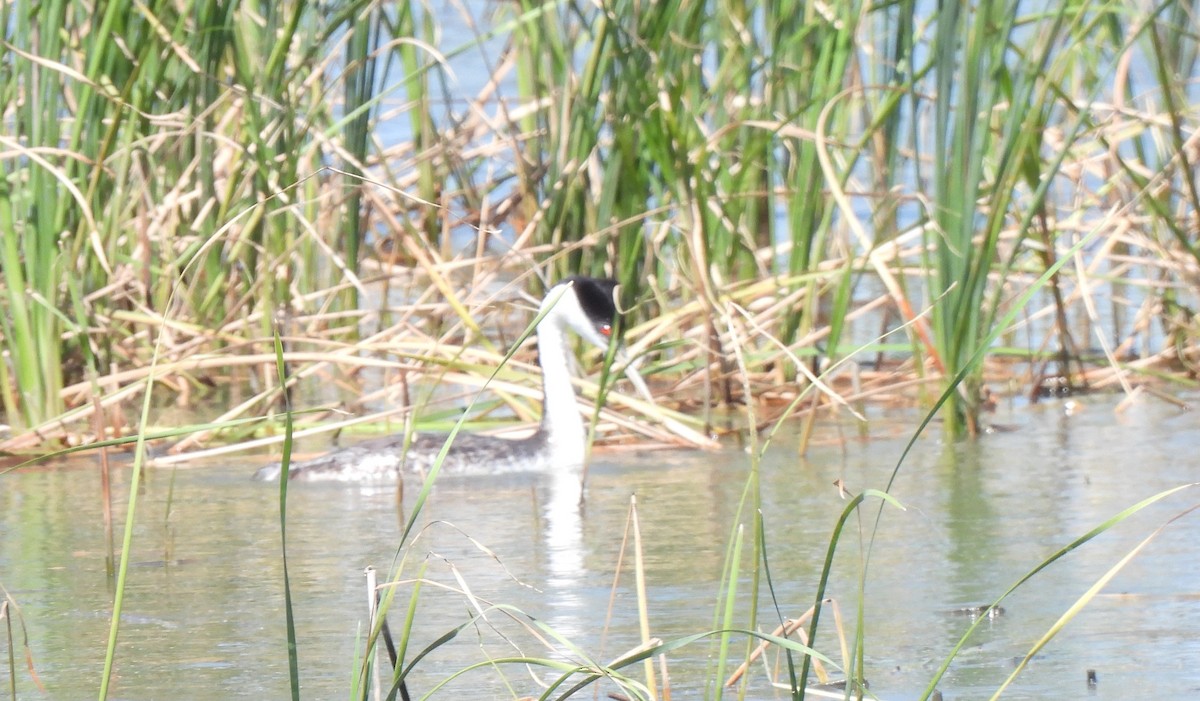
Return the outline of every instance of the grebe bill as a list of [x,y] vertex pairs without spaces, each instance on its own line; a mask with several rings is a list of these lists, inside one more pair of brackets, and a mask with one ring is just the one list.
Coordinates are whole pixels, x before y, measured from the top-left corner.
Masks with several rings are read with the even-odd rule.
[[[616,280],[572,276],[557,283],[548,291],[538,310],[541,318],[536,328],[539,364],[542,371],[543,414],[538,430],[529,437],[514,440],[466,433],[457,434],[443,462],[442,471],[484,474],[562,470],[581,468],[586,456],[587,429],[579,410],[571,377],[571,350],[566,331],[570,329],[596,347],[607,349],[617,311],[614,299]],[[446,441],[446,435],[414,435],[406,452],[404,434],[364,441],[311,460],[291,463],[288,479],[311,481],[373,481],[398,479],[404,472],[424,472],[430,469]],[[254,475],[257,480],[277,480],[282,466],[276,464],[261,469]],[[645,385],[634,366],[627,364],[624,373],[644,393]]]

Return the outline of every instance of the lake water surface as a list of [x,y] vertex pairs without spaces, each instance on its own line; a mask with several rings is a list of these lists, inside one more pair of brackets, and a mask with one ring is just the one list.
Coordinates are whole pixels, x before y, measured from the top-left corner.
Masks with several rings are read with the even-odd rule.
[[[1057,549],[1144,497],[1200,478],[1200,440],[1196,414],[1149,398],[1118,414],[1112,398],[1090,397],[1070,416],[1061,402],[1019,407],[996,418],[1016,429],[947,449],[933,427],[902,468],[893,493],[908,509],[885,508],[870,556],[864,605],[867,677],[878,699],[915,699],[972,620],[956,610],[989,602]],[[544,622],[597,660],[609,661],[640,642],[630,550],[614,587],[632,495],[637,495],[652,635],[667,639],[712,628],[723,566],[750,464],[746,453],[732,448],[719,453],[601,453],[589,473],[586,507],[579,511],[554,477],[441,478],[422,517],[422,534],[405,551],[404,578],[427,566],[421,597],[409,656],[467,620],[483,601],[511,605]],[[288,693],[276,487],[248,480],[257,463],[235,460],[202,468],[148,471],[141,496],[111,699],[286,698]],[[106,574],[99,480],[93,461],[0,475],[0,582],[19,606],[43,695],[18,659],[18,698],[87,699],[97,694],[112,605],[112,582]],[[1200,517],[1190,513],[1167,527],[1021,674],[1004,698],[1196,698],[1200,687]],[[372,564],[386,577],[397,554],[399,523],[394,488],[294,484],[289,492],[288,548],[304,699],[347,698],[365,615],[364,568]],[[811,605],[830,533],[845,504],[833,482],[853,492],[884,487],[918,415],[899,412],[873,421],[867,441],[852,427],[827,420],[805,459],[787,439],[772,447],[761,466],[767,546],[776,599],[784,616],[797,617]],[[982,624],[939,685],[946,699],[987,698],[1073,602],[1153,530],[1200,501],[1200,491],[1186,490],[1146,510],[1050,567],[1004,602],[1005,614]],[[420,662],[410,681],[418,695],[467,664],[518,654],[570,658],[570,651],[551,652],[515,622],[496,612]],[[540,694],[546,673],[509,665],[473,672],[442,690],[437,698],[487,699]],[[843,539],[829,593],[838,603],[850,635],[856,618],[861,550],[858,533],[869,535],[878,507],[874,501]],[[703,642],[671,653],[669,667],[674,698],[713,696],[715,647]],[[752,670],[751,698],[777,698],[761,665]],[[828,608],[818,648],[841,660]],[[116,471],[117,521],[123,521],[130,471]],[[398,628],[413,587],[404,584],[390,618]],[[763,596],[760,629],[773,628],[779,617]],[[746,626],[750,585],[746,580],[737,625]],[[413,481],[403,501],[410,509],[419,486]],[[6,663],[0,671],[0,689],[9,686]]]

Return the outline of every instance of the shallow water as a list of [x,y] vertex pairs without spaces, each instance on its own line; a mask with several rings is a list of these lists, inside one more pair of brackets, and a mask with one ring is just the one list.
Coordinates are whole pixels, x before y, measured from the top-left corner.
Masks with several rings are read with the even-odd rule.
[[[1200,448],[1195,415],[1151,399],[1115,415],[1111,399],[1089,397],[1071,417],[1060,402],[1020,408],[997,418],[1017,429],[946,450],[933,433],[909,457],[892,491],[908,510],[886,508],[870,556],[865,601],[867,678],[879,699],[916,698],[972,620],[955,609],[987,603],[1051,553],[1136,501],[1200,475]],[[410,651],[418,651],[489,603],[510,604],[545,623],[598,660],[610,660],[639,642],[630,548],[614,591],[613,587],[632,495],[636,493],[653,635],[667,639],[712,628],[724,558],[750,465],[745,453],[732,449],[718,453],[601,454],[589,474],[586,509],[574,509],[569,489],[550,477],[442,478],[433,493],[403,572],[445,585],[423,587]],[[229,463],[199,469],[150,471],[140,494],[112,698],[284,698],[288,692],[276,488],[248,480],[254,465]],[[0,476],[0,581],[20,607],[38,676],[48,691],[43,697],[17,662],[20,698],[81,699],[96,696],[111,608],[97,475],[90,462]],[[1200,517],[1188,514],[1165,529],[1019,676],[1005,698],[1128,698],[1148,694],[1193,698],[1200,689]],[[288,555],[304,698],[348,697],[356,646],[365,618],[364,566],[373,565],[385,576],[392,566],[399,531],[394,489],[294,484],[288,494]],[[806,460],[784,441],[770,450],[760,469],[770,569],[782,616],[798,616],[811,604],[831,530],[845,503],[832,483],[842,479],[849,491],[884,487],[916,417],[908,413],[874,421],[869,442],[828,420]],[[982,624],[939,685],[947,699],[987,698],[1071,604],[1144,537],[1200,499],[1191,489],[1146,510],[1047,569],[1003,604],[1006,614]],[[488,619],[421,661],[411,678],[413,691],[426,692],[448,674],[494,655],[553,655],[519,625],[495,610]],[[512,665],[474,672],[438,693],[440,698],[494,698],[541,693],[534,675]],[[856,613],[860,529],[869,534],[879,503],[873,501],[861,520],[851,519],[830,587],[851,634]],[[678,698],[700,698],[713,673],[711,644],[699,643],[670,654],[671,687]],[[828,608],[818,646],[836,661],[841,658]],[[752,670],[751,698],[774,698],[761,665]],[[117,518],[122,521],[130,472],[122,468],[116,478]],[[390,619],[399,627],[412,587],[404,584]],[[763,596],[760,627],[770,629],[779,618]],[[747,626],[748,579],[735,625]],[[411,483],[403,502],[411,508],[418,488]],[[1094,690],[1084,682],[1089,668],[1098,676]],[[453,590],[467,586],[474,600]]]

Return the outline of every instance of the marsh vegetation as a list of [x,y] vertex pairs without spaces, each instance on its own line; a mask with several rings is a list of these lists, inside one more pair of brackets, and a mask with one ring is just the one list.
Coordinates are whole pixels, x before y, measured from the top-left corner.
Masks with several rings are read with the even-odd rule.
[[[636,3],[468,4],[441,14],[417,3],[254,6],[163,2],[142,7],[22,1],[5,3],[3,232],[4,407],[16,449],[77,438],[97,429],[88,417],[103,408],[106,432],[137,423],[123,413],[147,387],[152,363],[158,385],[185,404],[215,392],[245,400],[225,418],[268,415],[279,406],[270,338],[278,324],[296,377],[390,362],[395,375],[432,356],[436,370],[480,374],[467,349],[496,344],[496,317],[512,313],[515,290],[533,293],[570,271],[612,275],[623,282],[630,343],[653,354],[665,399],[700,405],[794,394],[810,386],[809,367],[817,357],[829,360],[848,400],[919,380],[927,403],[954,383],[942,416],[951,435],[977,432],[984,377],[1004,359],[1018,359],[1001,391],[1032,392],[1051,376],[1071,387],[1129,386],[1152,374],[1189,383],[1195,332],[1191,315],[1197,266],[1194,6],[1165,2],[1143,12],[1103,1],[1066,4],[1051,12],[1001,1],[938,9],[913,3],[673,4],[643,9]],[[837,406],[828,392],[809,392],[812,405]]]

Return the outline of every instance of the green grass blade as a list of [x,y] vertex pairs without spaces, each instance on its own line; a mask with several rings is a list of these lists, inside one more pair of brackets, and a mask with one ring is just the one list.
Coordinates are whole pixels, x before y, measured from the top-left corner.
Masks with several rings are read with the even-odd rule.
[[[1153,504],[1184,490],[1199,486],[1199,482],[1166,489],[1123,510],[1057,551],[1030,570],[1009,587],[989,606],[989,610],[998,606],[1019,588],[1034,578],[1037,574],[1078,548]],[[985,621],[990,620],[986,613],[976,618],[975,622],[969,627],[935,673],[921,698],[928,699],[933,695],[937,684],[944,676],[950,665],[978,627]],[[1108,579],[1127,563],[1129,559],[1144,547],[1145,541],[1119,561],[1117,567],[1101,578],[1100,582],[1107,583]],[[1076,602],[1089,600],[1095,593],[1089,593]],[[1073,617],[1075,606],[1068,613]],[[1059,620],[1064,624],[1069,617]],[[1057,632],[1058,625],[1051,632]]]
[[284,606],[291,695],[293,701],[299,701],[300,695],[298,651],[287,552],[287,522],[286,513],[290,463],[293,438],[293,417],[283,352],[283,346],[281,337],[277,327],[273,336],[276,359],[277,376],[285,411],[284,439],[282,449],[279,483],[279,514],[281,567],[283,579]]

